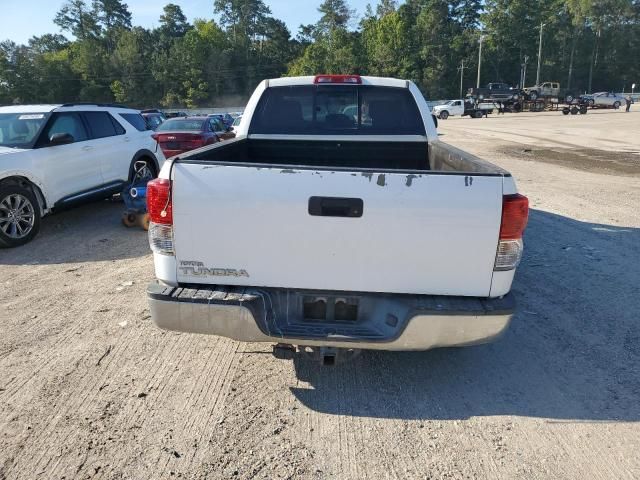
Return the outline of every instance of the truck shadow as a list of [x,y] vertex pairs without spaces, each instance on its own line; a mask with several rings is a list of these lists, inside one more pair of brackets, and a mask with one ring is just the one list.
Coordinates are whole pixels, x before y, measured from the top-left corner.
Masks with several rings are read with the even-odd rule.
[[292,393],[307,407],[323,413],[381,418],[414,419],[464,419],[475,416],[512,415],[548,418],[560,421],[639,421],[640,417],[640,325],[638,318],[640,306],[640,229],[588,223],[533,209],[525,239],[526,251],[513,288],[518,300],[518,312],[505,336],[494,344],[458,349],[441,349],[424,352],[365,352],[353,362],[329,368],[297,357],[294,364],[298,379],[310,385],[292,388]]
[[11,249],[0,249],[0,265],[30,265],[75,263],[135,258],[150,254],[146,232],[139,227],[127,228],[121,223],[121,215],[125,208],[123,203],[109,200],[88,204],[42,218],[41,230],[33,241],[23,246]]

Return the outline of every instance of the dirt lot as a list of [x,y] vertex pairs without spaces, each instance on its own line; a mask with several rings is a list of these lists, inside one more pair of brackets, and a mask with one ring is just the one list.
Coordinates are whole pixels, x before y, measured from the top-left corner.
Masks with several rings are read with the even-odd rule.
[[122,205],[104,201],[45,219],[40,236],[30,245],[0,254],[0,479],[318,478],[355,479],[371,478],[630,479],[640,478],[640,112],[608,111],[573,117],[552,113],[509,115],[485,119],[452,119],[441,123],[441,138],[511,170],[533,207],[526,237],[526,255],[514,286],[520,308],[508,333],[495,344],[464,349],[437,350],[421,353],[365,353],[351,364],[328,369],[303,361],[279,361],[270,356],[270,346],[158,331],[150,322],[143,290],[154,274],[144,231],[126,230],[118,223]]

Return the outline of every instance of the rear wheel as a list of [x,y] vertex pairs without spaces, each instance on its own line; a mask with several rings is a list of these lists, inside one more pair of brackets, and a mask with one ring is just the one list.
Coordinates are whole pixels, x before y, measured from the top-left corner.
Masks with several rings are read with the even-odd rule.
[[142,228],[146,231],[149,231],[150,219],[148,212],[147,214],[143,214],[140,219],[140,224]]
[[579,109],[575,106],[574,105],[571,109],[571,115],[575,115],[579,113]]
[[449,112],[445,110],[440,113],[439,118],[443,120],[447,120],[449,115]]
[[130,183],[136,184],[137,183],[144,183],[149,181],[156,177],[158,172],[156,170],[155,164],[152,160],[147,157],[143,157],[139,159],[134,161],[131,166],[130,179]]
[[621,104],[619,101],[615,101],[613,104],[613,108],[615,109],[619,109],[619,108]]
[[480,110],[476,110],[478,111],[475,111],[473,116],[475,117],[473,118],[482,118],[483,115],[481,111]]
[[134,213],[129,212],[125,212],[122,216],[122,224],[129,228],[134,226],[136,225],[137,215]]
[[568,107],[564,107],[562,110],[563,115],[568,115],[570,112],[570,108]]
[[15,247],[26,244],[36,236],[40,227],[40,209],[36,198],[32,190],[24,186],[8,184],[0,187],[0,247],[7,248]]

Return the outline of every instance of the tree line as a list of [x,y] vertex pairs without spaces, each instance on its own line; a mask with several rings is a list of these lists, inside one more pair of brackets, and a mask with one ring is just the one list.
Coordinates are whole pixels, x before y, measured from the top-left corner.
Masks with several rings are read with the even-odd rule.
[[302,25],[294,36],[263,0],[213,0],[211,18],[189,22],[178,4],[165,4],[156,29],[148,29],[132,25],[131,12],[122,0],[66,0],[53,20],[64,34],[46,34],[32,37],[25,45],[8,40],[0,42],[0,104],[76,102],[116,102],[134,106],[174,108],[242,104],[262,78],[323,73],[354,73],[412,79],[430,99],[458,97],[461,78],[464,89],[476,84],[479,44],[482,40],[481,83],[497,81],[520,85],[526,67],[527,86],[536,80],[539,41],[542,37],[541,81],[556,81],[576,91],[629,90],[632,83],[640,83],[640,0],[449,0],[407,0],[400,5],[394,0],[381,0],[358,15],[345,0],[324,0],[318,7],[321,17],[316,24]]

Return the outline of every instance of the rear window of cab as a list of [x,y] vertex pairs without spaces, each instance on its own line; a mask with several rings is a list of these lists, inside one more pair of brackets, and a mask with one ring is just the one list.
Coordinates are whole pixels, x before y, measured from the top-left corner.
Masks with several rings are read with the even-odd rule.
[[419,110],[411,93],[405,88],[358,85],[307,85],[303,86],[273,87],[266,89],[258,104],[249,129],[249,134],[308,134],[325,135],[329,134],[358,135],[425,135],[425,129]]

